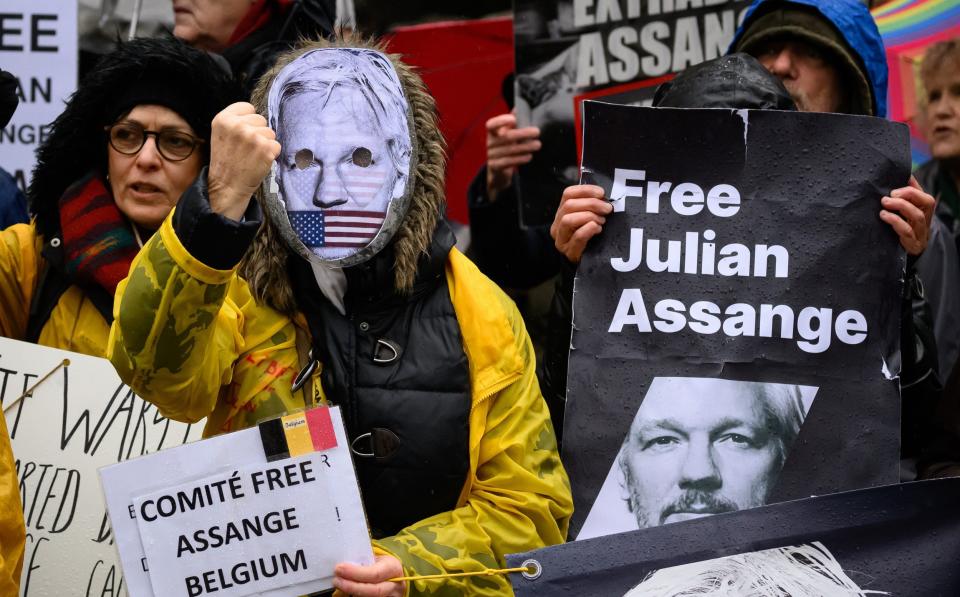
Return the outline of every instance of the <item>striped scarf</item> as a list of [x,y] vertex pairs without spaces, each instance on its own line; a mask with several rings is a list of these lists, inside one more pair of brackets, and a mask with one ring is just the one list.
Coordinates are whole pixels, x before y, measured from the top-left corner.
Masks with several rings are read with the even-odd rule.
[[101,287],[113,296],[119,282],[126,277],[133,259],[139,250],[128,221],[118,208],[109,190],[98,175],[94,174],[79,181],[67,189],[59,202],[66,274],[72,279],[80,283],[94,284]]

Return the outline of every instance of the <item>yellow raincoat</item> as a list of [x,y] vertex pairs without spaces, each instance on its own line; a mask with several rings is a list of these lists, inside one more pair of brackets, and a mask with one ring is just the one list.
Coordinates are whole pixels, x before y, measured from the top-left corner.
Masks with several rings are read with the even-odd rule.
[[25,528],[18,485],[18,479],[5,418],[0,415],[0,514],[0,566],[0,595],[13,596],[18,595],[25,547]]
[[[0,336],[22,339],[26,332],[30,305],[43,264],[40,252],[42,241],[32,224],[17,224],[0,232]],[[25,547],[25,527],[22,512],[17,473],[5,419],[0,415],[0,596],[18,595]],[[104,357],[108,337],[109,327],[97,309],[77,287],[71,287],[61,298],[41,332],[40,344]]]
[[[14,225],[0,232],[0,336],[24,340],[28,323],[30,306],[44,265],[44,259],[41,253],[43,238],[37,233],[34,223]],[[37,344],[100,357],[105,357],[109,326],[94,304],[78,286],[71,286],[60,298],[42,329]]]
[[[472,399],[469,440],[470,470],[456,508],[421,521],[392,536],[373,542],[376,551],[397,556],[409,576],[474,570],[504,565],[503,555],[564,542],[572,506],[569,483],[558,454],[552,425],[535,376],[533,350],[515,305],[467,259],[454,249],[448,256],[446,276],[470,368]],[[208,416],[205,436],[255,425],[256,421],[305,406],[304,397],[291,393],[291,381],[299,369],[295,324],[288,318],[254,301],[246,284],[233,270],[214,270],[190,256],[177,237],[169,217],[136,258],[129,277],[118,288],[108,354],[123,380],[170,418],[192,422]],[[509,580],[502,576],[407,582],[410,595],[510,595]]]

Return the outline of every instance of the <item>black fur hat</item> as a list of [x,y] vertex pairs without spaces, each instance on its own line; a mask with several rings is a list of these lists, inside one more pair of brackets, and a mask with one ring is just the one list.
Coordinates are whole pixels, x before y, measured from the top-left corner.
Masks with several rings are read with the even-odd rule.
[[[209,140],[211,122],[215,114],[231,103],[240,100],[239,89],[227,66],[206,53],[192,48],[168,35],[162,38],[145,38],[117,43],[116,49],[104,56],[80,83],[61,114],[51,125],[48,135],[37,151],[37,159],[28,193],[31,214],[35,216],[38,231],[48,238],[60,228],[58,202],[65,190],[76,181],[94,170],[106,175],[107,140],[104,127],[113,123],[117,118],[137,105],[156,104],[168,107],[185,119],[202,139]],[[200,147],[205,153],[209,151],[209,143]]]

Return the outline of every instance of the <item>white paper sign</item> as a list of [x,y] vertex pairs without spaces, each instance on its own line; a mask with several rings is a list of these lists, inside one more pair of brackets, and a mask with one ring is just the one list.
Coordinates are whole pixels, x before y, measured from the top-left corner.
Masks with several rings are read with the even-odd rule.
[[337,446],[296,457],[267,461],[259,428],[238,431],[105,468],[99,471],[131,596],[179,596],[196,597],[213,593],[220,597],[248,595],[294,596],[331,588],[334,565],[344,560],[370,565],[373,556],[364,513],[339,409],[328,409]]
[[[201,438],[203,423],[188,425],[162,418],[154,406],[138,398],[119,378],[107,360],[0,337],[0,392],[19,477],[27,534],[26,550],[21,581],[21,595],[26,597],[55,595],[121,597],[127,595],[96,471],[100,467]],[[48,378],[34,388],[32,395],[19,399],[23,393],[52,371]],[[61,366],[65,358],[70,365]]]
[[21,189],[26,189],[35,160],[34,154],[37,147],[47,136],[50,124],[63,110],[65,101],[76,88],[78,64],[77,33],[77,2],[69,0],[0,0],[0,67],[17,77],[20,103],[12,119],[0,132],[0,166],[13,175]]

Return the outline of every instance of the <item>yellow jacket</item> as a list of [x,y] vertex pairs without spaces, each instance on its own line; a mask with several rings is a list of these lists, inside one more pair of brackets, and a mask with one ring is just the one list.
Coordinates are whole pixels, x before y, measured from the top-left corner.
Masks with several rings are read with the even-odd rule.
[[[17,224],[0,232],[0,336],[22,339],[26,332],[30,306],[44,261],[40,253],[43,241],[32,224]],[[18,595],[25,547],[25,529],[16,467],[4,416],[0,416],[0,595]],[[71,287],[61,298],[41,332],[39,344],[104,357],[108,336],[109,328],[99,312],[78,287]]]
[[[45,261],[41,254],[43,239],[37,232],[34,223],[14,225],[0,232],[0,336],[24,340],[28,323],[30,307]],[[78,286],[71,286],[60,298],[40,333],[38,344],[100,357],[105,357],[109,326],[95,306]]]
[[18,595],[25,547],[25,528],[18,485],[18,479],[5,418],[0,415],[0,595],[13,596]]
[[[551,422],[535,376],[533,349],[515,305],[467,259],[454,249],[447,260],[446,276],[470,368],[472,400],[469,438],[470,470],[456,508],[421,521],[394,535],[374,542],[376,551],[397,556],[409,576],[480,570],[504,565],[503,555],[564,542],[572,506],[569,483],[559,457]],[[192,422],[208,415],[205,435],[243,428],[276,414],[304,407],[304,398],[289,389],[299,367],[295,324],[288,318],[254,301],[246,284],[231,270],[214,270],[193,258],[181,244],[168,219],[135,259],[130,275],[118,288],[108,354],[122,379],[169,418]],[[509,580],[500,576],[408,582],[408,594],[433,594],[443,582],[443,594],[511,595]]]

